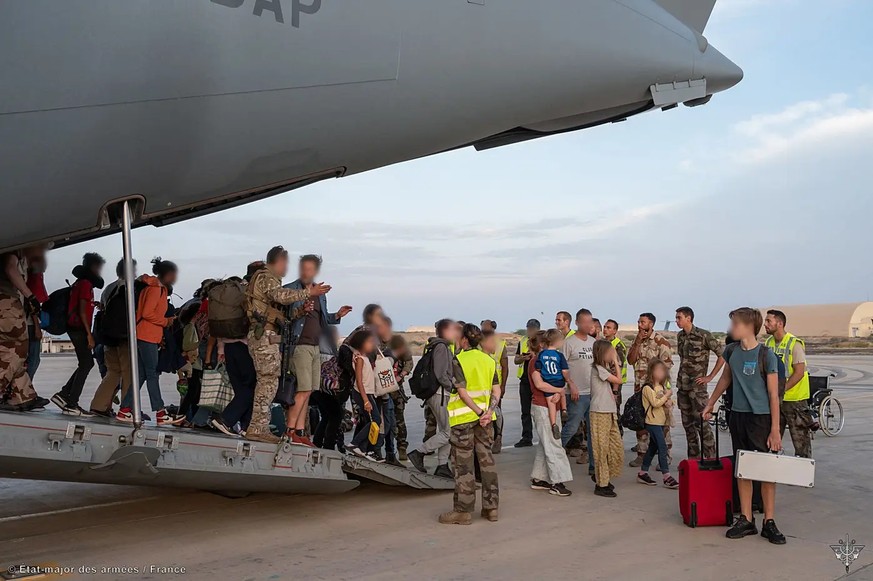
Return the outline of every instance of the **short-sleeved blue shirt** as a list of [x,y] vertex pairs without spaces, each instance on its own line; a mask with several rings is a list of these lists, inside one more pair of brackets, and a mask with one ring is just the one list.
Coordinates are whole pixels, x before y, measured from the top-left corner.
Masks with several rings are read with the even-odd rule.
[[540,373],[545,382],[554,387],[565,387],[565,380],[563,376],[563,371],[569,368],[568,363],[564,355],[559,351],[552,349],[548,349],[541,352],[536,360],[535,367]]
[[778,366],[774,352],[769,350],[766,360],[767,364],[763,374],[758,370],[759,360],[759,350],[763,347],[759,344],[751,350],[744,350],[740,345],[736,345],[729,354],[729,364],[732,376],[733,394],[732,411],[752,413],[759,415],[765,415],[771,413],[765,375],[774,374],[778,372]]

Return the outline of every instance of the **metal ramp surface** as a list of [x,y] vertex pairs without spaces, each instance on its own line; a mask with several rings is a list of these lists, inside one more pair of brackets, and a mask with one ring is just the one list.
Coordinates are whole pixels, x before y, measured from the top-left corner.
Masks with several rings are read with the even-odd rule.
[[259,492],[329,494],[346,492],[357,487],[359,483],[348,478],[343,470],[343,456],[337,452],[310,448],[284,442],[278,445],[262,444],[216,434],[173,427],[144,426],[137,432],[133,426],[102,418],[74,418],[46,411],[33,413],[0,412],[0,477],[96,483],[175,487],[230,492]]
[[374,461],[350,454],[346,454],[343,458],[343,468],[346,473],[361,478],[392,486],[406,486],[421,490],[454,490],[454,480],[420,472],[413,469],[399,467]]

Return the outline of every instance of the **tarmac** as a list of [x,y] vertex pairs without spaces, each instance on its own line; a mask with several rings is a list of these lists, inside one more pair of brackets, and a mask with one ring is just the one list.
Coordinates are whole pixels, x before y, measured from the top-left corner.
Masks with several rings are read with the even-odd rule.
[[[568,486],[574,494],[564,499],[528,488],[534,450],[511,448],[520,436],[517,384],[512,373],[504,406],[506,421],[503,451],[497,458],[500,481],[500,521],[493,524],[475,516],[472,527],[438,525],[436,515],[451,508],[451,492],[424,492],[364,483],[359,489],[340,496],[290,496],[259,494],[235,500],[205,492],[0,479],[0,571],[15,565],[64,567],[64,578],[273,580],[286,579],[718,579],[873,579],[873,547],[862,551],[848,574],[830,547],[847,538],[858,545],[873,544],[873,466],[873,358],[866,356],[827,356],[810,356],[813,374],[837,373],[832,385],[846,412],[846,426],[837,437],[815,435],[816,483],[814,489],[778,488],[776,521],[788,538],[787,546],[773,546],[759,536],[733,541],[724,538],[724,527],[690,529],[679,519],[677,491],[636,484],[635,469],[627,468],[616,483],[617,499],[596,498],[585,466],[572,463],[575,479]],[[49,397],[73,369],[74,358],[49,355],[38,372],[36,386],[42,395]],[[420,441],[424,423],[415,399],[406,407],[411,442]],[[685,440],[677,415],[673,452],[676,464],[684,456]],[[168,403],[178,401],[172,376],[164,376],[163,390]],[[86,388],[82,406],[87,405],[99,379],[95,368]],[[723,456],[731,452],[728,436],[723,431],[720,445]],[[625,450],[633,446],[633,435],[625,434]],[[786,433],[786,451],[792,450]]]

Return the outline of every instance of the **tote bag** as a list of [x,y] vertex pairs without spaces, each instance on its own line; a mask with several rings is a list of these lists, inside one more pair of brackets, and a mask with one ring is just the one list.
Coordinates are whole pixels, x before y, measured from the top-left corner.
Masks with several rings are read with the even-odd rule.
[[226,372],[224,364],[220,364],[213,370],[204,369],[201,385],[201,393],[200,400],[198,405],[211,411],[220,413],[224,410],[233,398],[233,390]]
[[382,396],[399,391],[400,388],[396,380],[393,368],[393,359],[384,356],[380,350],[375,363],[375,396]]

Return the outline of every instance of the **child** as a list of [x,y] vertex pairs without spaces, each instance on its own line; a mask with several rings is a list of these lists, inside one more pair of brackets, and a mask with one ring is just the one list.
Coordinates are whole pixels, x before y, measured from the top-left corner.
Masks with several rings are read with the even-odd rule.
[[[564,340],[564,335],[556,329],[551,329],[546,334],[547,347],[540,352],[535,363],[535,368],[540,374],[546,383],[557,388],[564,388],[569,384],[575,388],[571,381],[569,373],[569,366],[565,357],[561,351]],[[564,394],[556,394],[547,398],[549,417],[553,435],[557,439],[561,439],[561,431],[557,424],[557,414],[559,409],[562,411],[566,409],[566,403]]]
[[360,332],[353,335],[348,343],[353,353],[353,363],[355,374],[355,384],[351,394],[353,402],[359,411],[357,428],[350,445],[345,450],[358,456],[376,460],[375,453],[379,446],[371,444],[369,440],[370,427],[372,423],[381,424],[381,418],[375,395],[376,378],[371,358],[376,353],[376,340],[373,334],[368,332]]
[[624,459],[623,443],[619,430],[615,403],[622,383],[621,366],[617,352],[609,340],[596,340],[593,349],[593,364],[591,376],[590,428],[595,468],[595,475],[591,476],[595,483],[594,495],[612,498],[617,497],[610,479],[620,476]]
[[669,371],[664,362],[654,357],[648,364],[648,379],[643,388],[642,394],[643,404],[646,409],[646,428],[650,437],[649,446],[643,458],[642,466],[637,478],[638,482],[651,486],[656,485],[655,481],[649,476],[648,471],[656,452],[658,455],[660,470],[663,474],[663,483],[665,487],[672,489],[678,488],[678,483],[669,473],[668,451],[664,433],[664,426],[668,425],[667,410],[671,409],[669,405],[672,391],[665,387],[669,377]]

